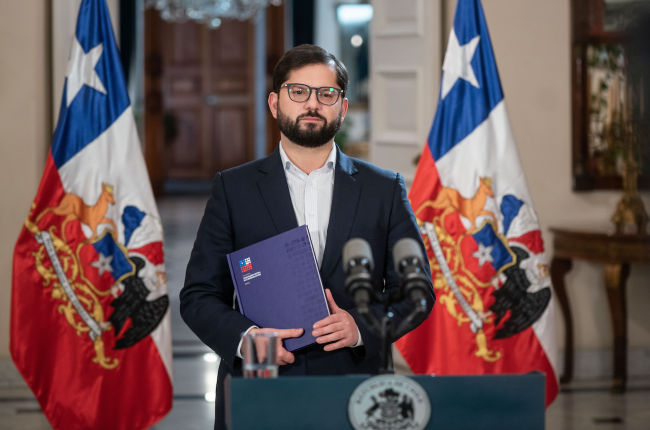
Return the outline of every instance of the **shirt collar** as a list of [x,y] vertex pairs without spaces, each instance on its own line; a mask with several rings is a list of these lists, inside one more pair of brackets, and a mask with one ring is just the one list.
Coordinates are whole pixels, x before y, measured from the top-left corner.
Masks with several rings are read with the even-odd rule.
[[[284,150],[282,146],[281,141],[279,144],[280,154],[283,166],[285,166],[285,170],[288,170],[292,166],[299,171],[302,171],[293,164]],[[336,144],[334,143],[326,161],[323,167],[327,166],[328,168],[333,169],[336,162]]]

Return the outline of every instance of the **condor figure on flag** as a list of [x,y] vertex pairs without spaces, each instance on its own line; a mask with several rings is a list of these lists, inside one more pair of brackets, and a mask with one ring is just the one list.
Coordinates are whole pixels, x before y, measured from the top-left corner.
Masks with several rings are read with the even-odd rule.
[[16,245],[13,264],[10,345],[13,360],[37,399],[52,427],[57,430],[110,429],[148,429],[168,413],[172,404],[170,317],[163,252],[163,232],[138,138],[108,11],[104,0],[82,0],[71,48],[58,122],[40,186]]
[[445,56],[437,110],[427,143],[422,153],[409,197],[426,244],[437,302],[427,321],[395,343],[414,373],[446,375],[543,372],[546,376],[546,404],[550,405],[558,393],[556,345],[551,283],[540,230],[512,134],[485,17],[479,0],[459,0]]

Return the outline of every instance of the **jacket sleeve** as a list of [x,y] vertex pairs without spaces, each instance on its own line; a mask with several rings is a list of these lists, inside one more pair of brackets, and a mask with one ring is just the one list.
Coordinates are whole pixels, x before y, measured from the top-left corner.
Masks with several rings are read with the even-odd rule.
[[[415,239],[421,247],[423,255],[427,256],[425,247],[415,217],[408,199],[402,176],[398,173],[395,180],[395,185],[388,225],[388,233],[385,253],[387,257],[383,272],[385,292],[389,294],[399,288],[399,274],[395,271],[392,254],[394,245],[398,240],[408,237]],[[358,326],[364,343],[366,358],[370,357],[381,350],[381,340],[379,335],[369,330],[363,321],[356,308],[349,310]],[[406,298],[397,303],[392,304],[390,309],[393,313],[393,326],[395,330],[410,313],[413,309],[410,299]],[[435,295],[433,291],[429,265],[425,264],[424,268],[429,282],[429,296],[427,300],[427,316],[431,313],[435,300]],[[383,305],[376,303],[371,306],[371,310],[380,322],[383,315]],[[398,339],[391,339],[392,343]]]
[[234,288],[227,261],[226,255],[234,251],[233,231],[223,179],[221,172],[215,176],[212,184],[211,195],[206,207],[197,235],[186,272],[185,284],[180,294],[180,309],[183,320],[198,337],[202,341],[219,355],[231,369],[241,367],[241,360],[236,356],[241,334],[255,324],[233,308]]

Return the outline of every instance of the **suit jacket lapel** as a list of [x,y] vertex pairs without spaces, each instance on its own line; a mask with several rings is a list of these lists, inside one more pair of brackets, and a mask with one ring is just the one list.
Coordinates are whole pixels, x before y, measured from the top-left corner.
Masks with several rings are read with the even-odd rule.
[[353,177],[357,170],[351,159],[342,153],[337,146],[337,160],[335,172],[333,195],[325,248],[321,269],[321,278],[326,279],[341,261],[342,250],[345,243],[349,238],[354,219],[361,190],[361,186]]
[[292,229],[298,226],[284,170],[282,164],[278,146],[275,151],[264,160],[257,169],[267,174],[258,183],[258,187],[275,226],[278,234]]

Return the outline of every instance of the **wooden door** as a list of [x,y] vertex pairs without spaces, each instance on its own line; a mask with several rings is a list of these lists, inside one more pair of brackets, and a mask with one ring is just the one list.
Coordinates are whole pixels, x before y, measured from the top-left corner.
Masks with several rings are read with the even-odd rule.
[[156,16],[160,23],[162,73],[161,78],[165,178],[170,179],[210,180],[218,172],[252,160],[254,156],[254,136],[252,128],[254,124],[254,28],[251,22],[224,21],[220,28],[213,30],[204,25],[191,22],[180,24],[166,23]]

